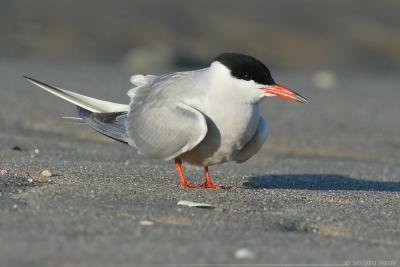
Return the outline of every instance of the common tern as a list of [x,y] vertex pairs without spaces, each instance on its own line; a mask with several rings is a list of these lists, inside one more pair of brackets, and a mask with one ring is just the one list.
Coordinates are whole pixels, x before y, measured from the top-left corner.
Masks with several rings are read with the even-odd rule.
[[[267,137],[268,127],[260,112],[260,102],[266,97],[277,96],[286,100],[307,103],[306,99],[294,91],[275,82],[269,70],[262,62],[251,56],[235,53],[222,53],[206,68],[192,71],[178,72],[159,76],[149,75],[133,75],[130,81],[136,86],[127,93],[130,98],[129,105],[110,102],[93,98],[62,89],[25,76],[30,82],[59,97],[76,105],[81,120],[102,134],[136,148],[139,154],[152,159],[174,160],[176,168],[181,184],[184,188],[221,188],[221,186],[214,184],[209,173],[208,166],[233,161],[240,163],[246,161],[260,150]],[[182,162],[204,168],[204,183],[199,185],[187,182],[182,167]]]

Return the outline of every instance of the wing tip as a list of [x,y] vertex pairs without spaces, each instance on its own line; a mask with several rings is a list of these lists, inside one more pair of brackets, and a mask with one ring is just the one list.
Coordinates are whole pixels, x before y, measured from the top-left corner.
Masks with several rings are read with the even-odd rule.
[[42,82],[40,82],[40,81],[26,75],[23,75],[21,76],[30,82],[35,84],[46,85]]
[[34,80],[34,79],[26,75],[22,75],[22,77],[26,79],[31,81]]

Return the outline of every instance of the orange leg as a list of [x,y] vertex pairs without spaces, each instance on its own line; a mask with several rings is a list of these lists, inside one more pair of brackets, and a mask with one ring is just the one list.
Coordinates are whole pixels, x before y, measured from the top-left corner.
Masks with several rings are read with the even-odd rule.
[[211,178],[209,174],[208,166],[207,166],[205,167],[204,168],[204,172],[205,170],[204,175],[205,179],[203,185],[202,183],[202,187],[208,188],[217,189],[221,188],[221,186],[213,183]]
[[187,188],[199,188],[200,186],[196,184],[188,183],[184,175],[182,167],[182,163],[180,159],[175,159],[175,166],[178,173],[179,177],[182,187]]

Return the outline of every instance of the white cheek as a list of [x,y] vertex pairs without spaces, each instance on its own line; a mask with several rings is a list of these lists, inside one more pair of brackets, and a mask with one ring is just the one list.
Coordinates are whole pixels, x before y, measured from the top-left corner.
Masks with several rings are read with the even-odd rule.
[[236,79],[232,81],[232,87],[235,87],[235,91],[237,96],[240,96],[241,99],[248,103],[256,103],[262,100],[266,95],[263,90],[259,89],[264,85],[261,85],[253,81],[240,80]]
[[250,81],[238,79],[235,79],[236,84],[240,87],[244,89],[247,89],[251,87],[252,88],[254,88],[258,85],[253,81],[252,80]]

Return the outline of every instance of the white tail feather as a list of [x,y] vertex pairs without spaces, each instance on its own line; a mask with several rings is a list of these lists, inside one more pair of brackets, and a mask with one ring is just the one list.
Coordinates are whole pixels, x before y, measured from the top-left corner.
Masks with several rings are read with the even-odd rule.
[[82,95],[52,86],[39,81],[29,77],[22,76],[32,83],[49,92],[65,100],[81,107],[92,112],[97,113],[123,112],[128,111],[130,106],[121,104],[105,101]]

